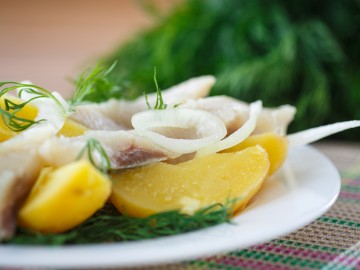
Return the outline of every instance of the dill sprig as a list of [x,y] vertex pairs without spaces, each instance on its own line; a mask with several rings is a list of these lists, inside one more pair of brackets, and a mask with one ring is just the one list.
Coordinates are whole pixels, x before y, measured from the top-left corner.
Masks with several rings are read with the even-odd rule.
[[[37,124],[43,121],[45,120],[41,119],[36,121],[29,119],[24,118],[16,115],[19,111],[20,110],[12,110],[14,111],[10,112],[7,110],[5,110],[0,107],[0,113],[4,124],[11,130],[15,132],[20,132],[25,130],[32,126],[32,125]],[[10,100],[5,99],[5,102]]]
[[[303,0],[301,5],[296,0],[268,0],[265,6],[263,0],[240,1],[236,0],[184,0],[171,11],[156,17],[155,27],[144,31],[115,50],[107,61],[111,63],[116,60],[123,65],[116,67],[110,75],[114,83],[128,80],[132,82],[133,89],[147,89],[153,85],[152,79],[146,76],[154,66],[161,67],[162,75],[159,84],[167,87],[179,83],[192,77],[207,74],[213,74],[218,80],[210,94],[217,95],[228,95],[249,102],[260,99],[270,107],[286,104],[294,105],[297,109],[296,117],[290,127],[291,132],[302,130],[307,128],[350,119],[360,119],[360,48],[359,44],[360,16],[360,1],[356,0],[345,1],[341,0],[321,1]],[[360,129],[344,132],[335,136],[356,140],[360,139]],[[139,96],[144,91],[138,91]]]
[[153,109],[150,104],[147,96],[145,92],[143,94],[145,98],[145,99],[148,109],[161,110],[162,110],[166,109],[168,105],[164,102],[161,91],[159,88],[156,76],[156,68],[154,68],[154,74],[153,79],[155,84],[156,90],[156,102]]
[[26,101],[18,103],[16,103],[7,98],[4,98],[4,102],[5,108],[0,108],[0,113],[3,121],[6,126],[11,130],[15,132],[23,131],[35,124],[41,123],[45,119],[41,119],[36,121],[22,117],[20,117],[17,115],[27,104],[36,99],[43,98],[52,98],[59,107],[66,116],[68,113],[59,100],[49,91],[41,87],[31,84],[7,81],[8,82],[0,82],[0,98],[6,94],[14,90],[18,90],[17,96],[21,99],[25,92],[32,95],[33,97]]
[[[89,160],[92,164],[95,167],[102,172],[106,174],[110,169],[111,167],[111,163],[109,158],[106,152],[99,141],[95,140],[97,139],[89,138],[86,144],[80,152],[77,158],[77,160],[82,158],[85,153],[87,154]],[[100,156],[99,160],[96,159],[96,155]]]
[[[4,86],[4,88],[0,91],[0,97],[1,97],[11,91],[15,90],[19,90],[18,95],[19,98],[21,99],[24,92],[28,93],[33,95],[33,98],[30,99],[30,101],[38,98],[50,98],[55,102],[65,115],[69,114],[68,113],[68,112],[57,98],[48,90],[39,86],[32,84],[23,83],[17,82],[0,82],[0,88]],[[6,85],[10,85],[6,87],[5,88]]]
[[184,233],[205,228],[230,221],[229,206],[219,204],[215,204],[197,211],[192,215],[184,214],[178,211],[173,211],[165,212],[153,215],[146,218],[137,218],[121,215],[117,211],[111,204],[107,204],[104,208],[100,210],[91,218],[81,225],[68,232],[57,234],[45,234],[32,232],[27,229],[19,228],[15,236],[5,243],[11,244],[32,245],[58,245],[75,244],[106,243],[141,240]]
[[1,108],[1,105],[0,108],[0,113],[4,124],[11,130],[15,132],[19,132],[25,130],[33,125],[41,122],[45,120],[41,119],[36,121],[22,117],[17,116],[16,114],[22,109],[30,102],[39,97],[35,97],[27,101],[19,103],[18,104],[10,100],[5,98],[4,101],[5,109]]
[[116,65],[115,61],[110,67],[100,64],[97,65],[93,68],[88,69],[81,73],[78,78],[75,82],[75,91],[72,98],[69,103],[72,109],[73,109],[78,105],[83,103],[87,101],[99,102],[104,100],[104,95],[109,99],[113,93],[115,97],[114,92],[121,90],[121,88],[110,83],[107,77],[109,73],[113,70]]
[[154,108],[156,110],[162,110],[167,108],[167,104],[163,101],[163,96],[162,98],[161,90],[159,88],[156,76],[156,68],[154,68],[154,84],[155,82],[157,96],[156,101]]

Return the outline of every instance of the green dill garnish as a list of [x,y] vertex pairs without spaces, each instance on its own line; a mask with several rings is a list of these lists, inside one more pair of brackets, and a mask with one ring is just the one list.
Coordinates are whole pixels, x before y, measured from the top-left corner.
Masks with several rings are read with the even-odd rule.
[[68,113],[67,111],[56,97],[49,91],[41,87],[31,84],[22,83],[16,82],[0,82],[0,88],[2,88],[0,92],[0,98],[6,94],[14,90],[18,90],[17,96],[21,99],[24,92],[32,95],[32,98],[24,102],[16,103],[7,98],[4,98],[5,109],[0,107],[0,113],[4,123],[9,129],[15,132],[19,132],[25,130],[33,125],[45,121],[42,119],[35,121],[22,117],[20,117],[17,115],[27,104],[36,99],[43,98],[52,98],[59,107],[66,116]]
[[35,97],[29,100],[18,104],[8,99],[4,98],[4,102],[5,108],[4,110],[0,105],[0,113],[4,124],[11,130],[15,132],[19,132],[25,130],[33,125],[41,122],[45,120],[39,120],[35,121],[21,117],[17,116],[17,114],[20,110],[24,108],[26,104],[39,97]]
[[[96,167],[97,169],[106,174],[110,169],[111,168],[111,164],[108,156],[106,152],[100,143],[96,139],[90,138],[87,142],[83,149],[80,152],[77,158],[77,160],[83,157],[84,154],[87,153],[88,158],[92,165]],[[97,161],[95,157],[95,155],[99,155],[99,160]]]
[[[55,102],[65,115],[69,114],[68,113],[68,112],[57,98],[49,91],[39,86],[31,84],[15,82],[0,82],[0,88],[4,86],[4,88],[0,91],[0,97],[1,97],[7,93],[14,90],[19,90],[18,95],[18,96],[21,100],[23,92],[26,92],[33,95],[34,97],[29,100],[30,101],[39,98],[50,98]],[[5,88],[6,85],[10,85],[6,87]]]
[[15,236],[11,239],[5,242],[9,244],[36,245],[58,245],[73,244],[106,243],[149,239],[164,236],[175,235],[209,227],[230,221],[229,207],[221,204],[215,204],[200,210],[191,215],[184,214],[177,211],[173,211],[165,212],[153,215],[146,218],[137,218],[121,215],[116,210],[111,204],[107,204],[104,208],[100,210],[92,217],[84,223],[68,232],[57,234],[45,234],[32,232],[26,229],[19,228]]
[[[37,124],[45,120],[42,119],[35,121],[21,117],[20,117],[16,115],[19,111],[20,110],[12,110],[14,111],[10,112],[7,110],[5,110],[0,107],[0,113],[4,124],[11,130],[15,132],[18,132],[23,131],[35,124]],[[5,102],[10,100],[5,99]]]
[[81,73],[78,78],[75,82],[75,91],[70,103],[71,108],[88,101],[96,102],[100,102],[116,96],[116,92],[120,92],[122,88],[118,86],[113,85],[107,78],[109,73],[113,70],[116,65],[116,61],[109,67],[102,64],[97,64],[94,68],[88,69]]
[[148,109],[161,110],[162,110],[166,109],[168,105],[164,102],[161,91],[159,88],[156,76],[156,68],[154,68],[154,75],[153,77],[156,88],[156,102],[153,109],[151,106],[148,100],[148,98],[145,92],[143,94],[145,98],[145,99]]
[[[144,1],[147,11],[150,5],[151,14],[156,14],[154,26],[140,33],[125,43],[120,44],[106,60],[110,63],[117,61],[123,64],[116,67],[110,75],[114,83],[126,80],[131,81],[134,89],[149,89],[153,84],[152,79],[147,76],[154,66],[161,67],[161,76],[158,81],[161,86],[171,86],[193,77],[211,73],[218,79],[211,92],[212,95],[228,95],[247,102],[251,102],[260,98],[269,107],[291,104],[297,108],[296,117],[289,127],[292,132],[348,119],[360,119],[360,48],[359,44],[360,16],[360,2],[356,0],[334,0],[325,2],[309,0],[300,1],[276,0],[265,1],[257,0],[250,1],[194,0],[179,1],[170,12],[154,11],[154,1]],[[360,136],[360,128],[349,132],[344,132],[335,136],[359,141]]]
[[154,68],[154,84],[155,82],[157,96],[156,101],[154,108],[156,110],[162,110],[167,108],[167,104],[164,103],[162,96],[161,91],[158,86],[156,75],[156,68]]

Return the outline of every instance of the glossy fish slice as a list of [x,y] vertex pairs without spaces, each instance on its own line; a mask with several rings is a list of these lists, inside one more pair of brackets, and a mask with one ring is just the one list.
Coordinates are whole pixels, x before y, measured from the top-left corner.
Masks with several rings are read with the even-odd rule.
[[[229,134],[230,134],[237,130],[246,122],[249,117],[250,108],[249,104],[227,96],[214,96],[195,100],[190,100],[179,106],[182,108],[187,108],[204,110],[216,115],[223,120],[227,128]],[[258,118],[256,127],[253,133],[257,134],[269,132],[273,132],[282,136],[286,135],[286,131],[288,126],[293,119],[296,111],[296,109],[289,105],[285,105],[275,108],[263,108]]]
[[[96,130],[127,130],[132,129],[131,118],[134,114],[148,109],[145,97],[141,96],[133,101],[119,100],[111,99],[105,102],[97,104],[90,104],[78,106],[75,112],[70,117],[70,118],[91,129]],[[208,95],[211,88],[215,82],[215,78],[212,76],[202,76],[185,81],[166,90],[162,91],[162,96],[168,106],[171,107],[185,102],[188,100],[196,99],[204,97]],[[151,105],[155,104],[157,96],[155,93],[147,94],[148,101]]]
[[38,147],[47,139],[53,135],[53,130],[47,126],[30,130],[5,142],[0,145],[0,240],[10,238],[13,234],[15,229],[17,212],[22,203],[31,189],[44,163],[37,151]]
[[[177,155],[162,148],[153,143],[149,139],[137,135],[130,131],[88,131],[85,135],[76,137],[54,137],[48,140],[40,147],[39,151],[43,159],[49,164],[53,166],[61,166],[70,163],[79,158],[79,154],[86,144],[89,139],[94,139],[99,142],[106,152],[110,160],[112,170],[116,170],[140,166],[165,160],[171,157],[176,157]],[[100,162],[100,156],[95,156]],[[82,158],[89,158],[85,154]]]

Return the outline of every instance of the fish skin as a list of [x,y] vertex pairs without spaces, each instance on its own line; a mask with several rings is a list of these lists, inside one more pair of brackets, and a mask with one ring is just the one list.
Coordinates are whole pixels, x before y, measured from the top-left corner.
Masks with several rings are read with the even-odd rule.
[[[77,159],[80,152],[85,146],[87,141],[91,138],[97,140],[105,150],[110,160],[112,170],[119,170],[133,167],[142,166],[155,162],[163,161],[169,158],[174,158],[178,156],[178,154],[170,152],[155,144],[150,140],[144,137],[138,135],[133,131],[88,131],[83,136],[73,137],[54,137],[49,139],[40,147],[39,152],[42,158],[49,164],[53,166],[62,166],[71,162]],[[88,158],[85,154],[82,158]]]

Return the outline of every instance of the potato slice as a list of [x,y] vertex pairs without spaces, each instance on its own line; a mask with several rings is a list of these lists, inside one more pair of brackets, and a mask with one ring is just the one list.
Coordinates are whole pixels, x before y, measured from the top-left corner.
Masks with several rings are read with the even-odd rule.
[[265,134],[254,135],[250,136],[239,144],[223,151],[221,151],[225,153],[241,151],[242,150],[252,146],[259,145],[264,148],[267,152],[269,157],[270,162],[269,175],[271,175],[277,171],[284,163],[287,156],[288,150],[288,141],[286,137],[280,136],[273,133],[263,133]]
[[66,231],[80,224],[92,215],[103,206],[110,195],[111,191],[111,180],[96,169],[87,161],[82,160],[71,163],[58,169],[53,170],[48,168],[43,171],[27,199],[21,208],[19,212],[18,218],[20,226],[28,228],[32,230],[47,233],[57,233]]
[[267,175],[270,164],[266,151],[258,145],[235,153],[214,154],[175,165],[159,163],[111,175],[113,182],[113,191],[111,197],[111,201],[120,212],[131,216],[144,217],[156,213],[180,208],[183,212],[191,213],[200,208],[216,203],[226,204],[230,200],[237,198],[238,200],[233,210],[235,211],[243,208],[259,189]]
[[61,135],[67,137],[71,137],[80,136],[84,134],[85,132],[89,130],[89,129],[77,122],[70,119],[66,119],[63,126],[59,131],[57,135]]

